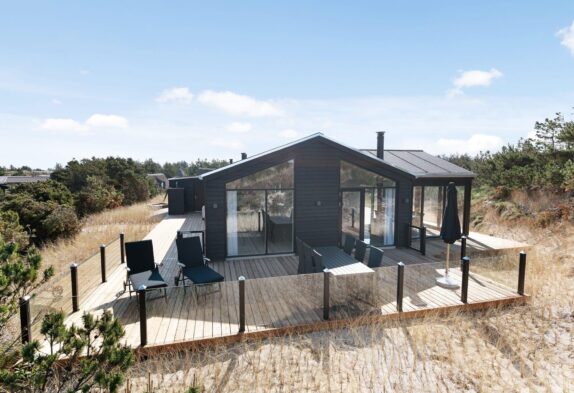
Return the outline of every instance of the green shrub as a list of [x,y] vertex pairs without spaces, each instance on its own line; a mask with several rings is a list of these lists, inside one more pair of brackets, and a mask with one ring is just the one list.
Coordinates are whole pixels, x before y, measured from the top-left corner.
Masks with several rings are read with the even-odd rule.
[[6,198],[0,205],[0,210],[7,211],[12,211],[18,214],[22,226],[27,227],[32,231],[35,237],[33,237],[34,243],[38,244],[47,241],[53,241],[60,237],[70,237],[76,234],[80,229],[80,223],[73,208],[67,205],[60,205],[52,201],[45,202],[36,200],[33,196],[27,193],[21,193],[17,194],[10,194]]
[[87,179],[87,184],[80,192],[76,194],[75,199],[76,210],[79,215],[83,216],[103,211],[103,210],[121,206],[124,198],[123,194],[114,189],[111,185],[105,183],[101,178],[94,176],[89,176]]
[[41,332],[50,344],[50,354],[43,352],[38,341],[25,345],[22,351],[22,360],[10,369],[0,371],[0,385],[8,391],[45,392],[79,392],[102,391],[117,392],[123,382],[126,372],[134,362],[134,354],[130,348],[120,343],[125,332],[118,320],[114,318],[110,311],[105,311],[102,316],[96,319],[90,314],[83,314],[82,319],[82,326],[65,326],[63,313],[47,314],[42,323]]
[[39,202],[54,202],[60,205],[64,205],[73,206],[73,195],[67,187],[61,183],[51,180],[43,182],[29,183],[20,184],[10,190],[10,195],[19,194],[28,194],[35,200]]

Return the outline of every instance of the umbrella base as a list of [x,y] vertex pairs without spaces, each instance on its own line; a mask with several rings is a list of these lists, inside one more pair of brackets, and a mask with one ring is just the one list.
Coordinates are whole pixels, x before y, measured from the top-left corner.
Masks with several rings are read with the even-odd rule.
[[436,279],[436,283],[441,287],[448,289],[457,289],[461,286],[456,281],[452,279],[448,276],[444,276],[446,277],[441,277]]

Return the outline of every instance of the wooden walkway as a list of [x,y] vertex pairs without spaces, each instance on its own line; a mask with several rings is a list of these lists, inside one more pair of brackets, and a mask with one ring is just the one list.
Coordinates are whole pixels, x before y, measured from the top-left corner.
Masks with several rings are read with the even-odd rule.
[[[147,307],[148,345],[139,351],[148,352],[168,350],[184,346],[207,345],[243,339],[252,336],[260,337],[331,328],[346,321],[369,318],[384,319],[415,317],[428,313],[481,308],[525,302],[527,298],[516,294],[514,289],[507,288],[487,278],[471,273],[467,305],[460,302],[460,290],[447,290],[436,286],[435,279],[444,273],[442,263],[437,263],[430,257],[424,258],[414,250],[390,249],[385,251],[385,266],[376,269],[375,293],[370,304],[361,300],[361,286],[356,277],[331,279],[331,321],[323,321],[323,274],[296,275],[298,260],[294,255],[244,258],[212,263],[212,267],[225,276],[225,281],[217,286],[202,288],[197,298],[192,290],[174,286],[174,279],[177,274],[177,253],[174,240],[178,229],[204,229],[200,214],[166,217],[145,238],[153,240],[156,260],[162,261],[161,274],[170,286],[165,300],[158,292],[148,294]],[[66,323],[80,324],[83,312],[100,313],[104,310],[111,310],[124,326],[126,331],[125,342],[136,349],[140,346],[140,329],[137,300],[122,291],[126,273],[124,266],[118,266],[109,275],[106,283],[98,285],[92,293],[81,298],[79,311],[68,316]],[[407,256],[418,264],[406,265],[403,313],[396,312],[396,260],[404,260]],[[246,276],[246,333],[238,334],[239,323],[238,308],[238,276]],[[454,279],[460,280],[460,269],[452,269]]]

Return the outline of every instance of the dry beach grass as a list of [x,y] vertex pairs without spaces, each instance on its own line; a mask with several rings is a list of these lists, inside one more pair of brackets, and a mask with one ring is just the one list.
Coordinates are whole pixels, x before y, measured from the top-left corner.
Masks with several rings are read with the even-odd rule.
[[56,274],[68,268],[70,262],[79,262],[97,253],[100,245],[108,243],[118,238],[121,231],[125,233],[126,241],[142,239],[163,217],[158,212],[157,203],[161,202],[164,196],[158,196],[152,200],[142,203],[106,211],[87,217],[83,223],[81,232],[76,236],[70,239],[64,239],[44,246],[41,251],[44,266],[53,266]]

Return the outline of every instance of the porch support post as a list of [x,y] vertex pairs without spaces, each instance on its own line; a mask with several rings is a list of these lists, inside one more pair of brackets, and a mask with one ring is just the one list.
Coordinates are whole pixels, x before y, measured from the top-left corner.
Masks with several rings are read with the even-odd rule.
[[470,220],[471,200],[471,196],[472,184],[470,180],[464,187],[464,198],[463,221],[463,234],[467,236],[469,235]]
[[323,308],[323,316],[324,320],[329,320],[330,316],[330,281],[330,276],[329,269],[324,269],[324,275]]
[[397,298],[396,296],[397,309],[398,313],[403,311],[403,296],[404,274],[404,270],[405,266],[403,262],[398,262],[397,267],[398,267],[397,278]]
[[238,279],[239,289],[239,331],[240,333],[245,332],[245,277],[241,275]]

